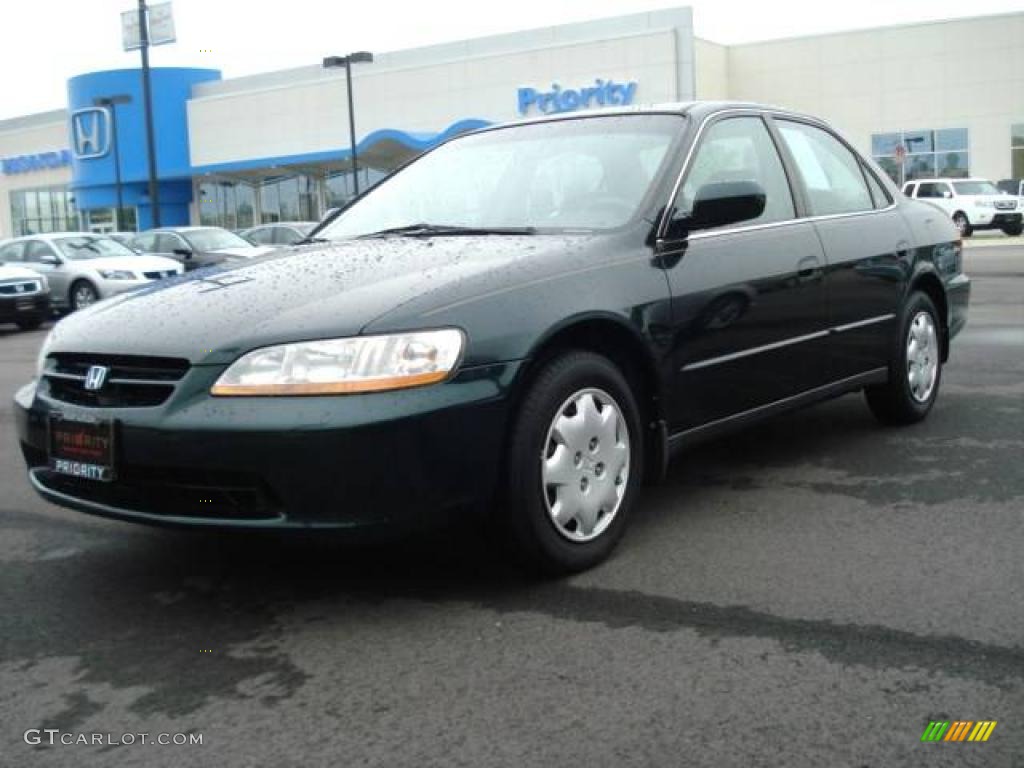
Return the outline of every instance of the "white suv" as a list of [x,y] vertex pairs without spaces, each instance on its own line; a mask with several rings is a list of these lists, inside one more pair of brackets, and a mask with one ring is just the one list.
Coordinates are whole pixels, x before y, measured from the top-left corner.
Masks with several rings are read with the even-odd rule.
[[1001,192],[992,182],[982,179],[964,179],[941,178],[937,179],[920,179],[905,183],[903,193],[909,197],[925,200],[937,206],[949,215],[964,237],[968,237],[977,229],[1000,229],[1008,235],[1020,235],[1024,229],[1024,216],[1019,199]]

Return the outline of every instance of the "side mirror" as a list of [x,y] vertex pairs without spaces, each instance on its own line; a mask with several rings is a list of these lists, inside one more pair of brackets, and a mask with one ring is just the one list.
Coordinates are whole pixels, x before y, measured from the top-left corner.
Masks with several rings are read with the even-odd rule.
[[698,189],[690,215],[681,222],[689,231],[713,228],[755,219],[763,214],[766,204],[766,191],[754,181],[731,181],[706,184]]
[[187,259],[192,257],[193,253],[190,249],[184,248],[175,248],[173,251],[174,254],[180,256]]
[[52,266],[59,266],[61,262],[57,257],[51,254],[42,255],[39,260],[40,263]]

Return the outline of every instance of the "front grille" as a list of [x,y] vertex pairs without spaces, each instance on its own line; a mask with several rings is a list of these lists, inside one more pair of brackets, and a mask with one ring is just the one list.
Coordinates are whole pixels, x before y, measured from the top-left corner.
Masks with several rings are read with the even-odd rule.
[[117,480],[111,484],[66,476],[41,467],[37,476],[44,486],[75,498],[121,509],[153,515],[232,520],[270,520],[282,517],[280,504],[266,485],[255,474],[206,470],[164,469],[128,465],[119,468]]
[[1017,202],[1013,200],[998,200],[994,202],[995,208],[999,210],[1016,210],[1017,206]]
[[[176,384],[190,370],[187,359],[120,355],[95,355],[84,353],[57,353],[48,357],[43,376],[53,399],[88,407],[144,407],[161,405],[173,392]],[[103,366],[108,369],[105,382],[98,390],[85,389],[87,373],[92,366]]]
[[176,274],[176,270],[166,270],[164,271],[149,271],[143,273],[145,278],[152,280],[156,280],[170,277]]
[[35,294],[41,290],[41,282],[36,280],[21,280],[7,282],[0,284],[0,295],[14,296]]

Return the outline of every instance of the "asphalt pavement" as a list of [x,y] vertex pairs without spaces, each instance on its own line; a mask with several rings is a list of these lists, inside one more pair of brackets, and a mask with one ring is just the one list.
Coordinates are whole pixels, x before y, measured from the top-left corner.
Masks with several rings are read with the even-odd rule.
[[[633,527],[613,559],[593,571],[562,581],[531,582],[458,531],[372,549],[358,549],[333,539],[301,540],[167,531],[102,520],[45,504],[29,490],[15,440],[9,399],[31,375],[42,334],[0,330],[0,767],[40,766],[389,766],[711,766],[715,767],[1024,766],[1024,246],[970,247],[964,260],[974,281],[969,326],[955,342],[937,406],[926,423],[898,430],[878,427],[859,396],[850,396],[693,448],[675,459],[666,484],[646,491]],[[998,721],[986,743],[920,742],[931,720]],[[141,733],[201,736],[202,745],[142,744]],[[38,744],[25,743],[29,730],[39,729]],[[59,730],[53,746],[42,728]]]

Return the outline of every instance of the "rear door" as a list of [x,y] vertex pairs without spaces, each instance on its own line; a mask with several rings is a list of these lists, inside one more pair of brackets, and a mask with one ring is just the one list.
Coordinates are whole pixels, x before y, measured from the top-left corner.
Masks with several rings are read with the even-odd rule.
[[[669,279],[672,296],[674,391],[670,420],[674,431],[689,429],[758,408],[821,385],[826,379],[825,356],[826,316],[822,268],[825,260],[813,223],[800,220],[790,182],[764,118],[756,113],[717,117],[705,125],[672,208],[672,216],[662,247],[662,261]],[[765,211],[756,219],[702,231],[682,231],[698,191],[702,186],[731,181],[753,181],[766,191]]]
[[898,304],[911,268],[910,232],[887,192],[861,158],[837,136],[819,125],[778,117],[774,121],[792,164],[797,168],[809,214],[821,240],[827,262],[825,284],[828,307],[829,346],[829,379],[840,380],[887,366],[896,325]]

